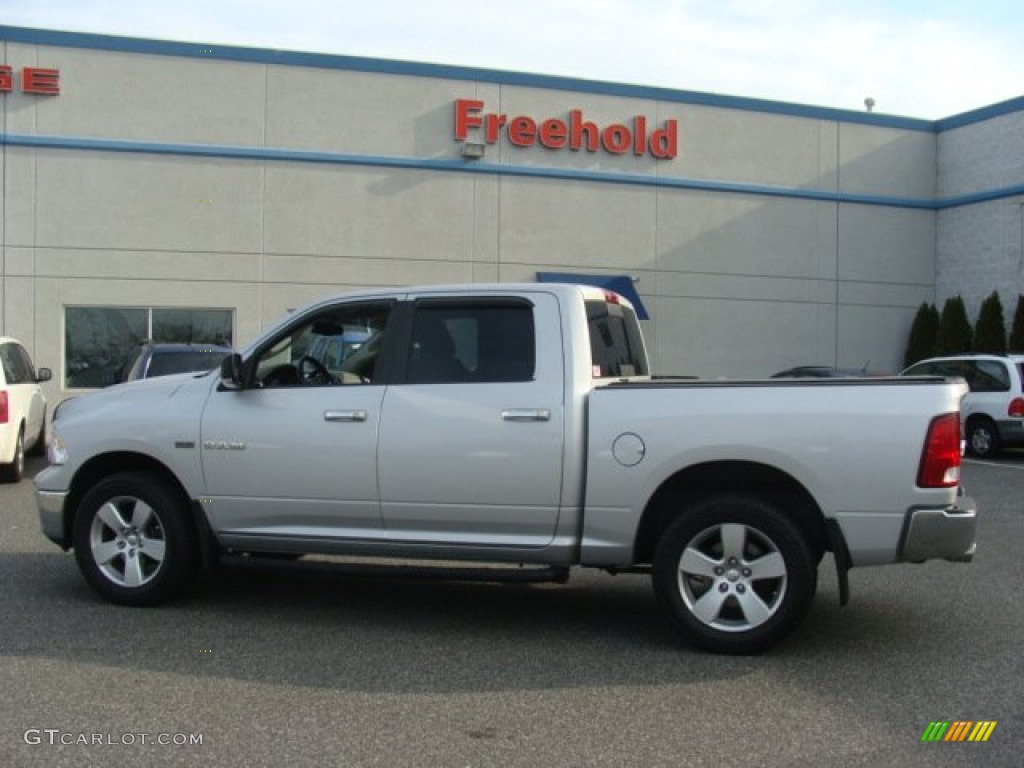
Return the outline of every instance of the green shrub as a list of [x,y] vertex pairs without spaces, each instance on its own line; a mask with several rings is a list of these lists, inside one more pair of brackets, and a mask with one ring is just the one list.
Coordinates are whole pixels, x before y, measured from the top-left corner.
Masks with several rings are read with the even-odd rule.
[[1020,353],[1024,353],[1024,295],[1019,295],[1017,304],[1012,323],[1009,341],[1009,351]]
[[904,367],[908,367],[919,361],[935,355],[936,343],[939,324],[939,314],[937,308],[932,304],[924,302],[919,308],[912,324],[904,361]]
[[946,300],[941,313],[936,345],[937,354],[946,355],[968,353],[972,351],[973,335],[971,325],[968,319],[965,305],[961,296],[957,295]]
[[1003,355],[1007,353],[1007,335],[1005,323],[1003,306],[997,292],[993,291],[991,295],[985,299],[981,306],[974,334],[974,352]]

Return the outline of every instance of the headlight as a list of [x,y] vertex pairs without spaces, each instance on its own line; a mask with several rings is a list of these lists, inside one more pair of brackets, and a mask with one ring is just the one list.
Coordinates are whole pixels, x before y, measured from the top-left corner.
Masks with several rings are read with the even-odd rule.
[[69,454],[66,446],[60,434],[56,429],[51,427],[51,436],[47,450],[47,456],[50,464],[55,465],[64,465],[69,459]]

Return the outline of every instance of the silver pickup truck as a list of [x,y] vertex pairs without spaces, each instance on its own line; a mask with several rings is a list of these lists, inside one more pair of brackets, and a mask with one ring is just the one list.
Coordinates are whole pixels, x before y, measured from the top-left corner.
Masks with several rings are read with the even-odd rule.
[[528,284],[413,288],[355,293],[322,301],[284,319],[241,355],[228,356],[219,372],[130,383],[65,402],[54,419],[48,466],[35,479],[43,532],[64,550],[73,548],[84,578],[106,599],[125,605],[157,604],[179,593],[223,553],[366,556],[535,566],[555,579],[566,579],[571,566],[651,574],[656,595],[684,640],[703,649],[747,654],[768,648],[792,631],[810,608],[822,555],[832,552],[844,603],[849,567],[941,558],[968,562],[974,553],[976,509],[959,491],[961,381],[914,379],[718,382],[652,379],[634,308],[617,294],[582,286]]

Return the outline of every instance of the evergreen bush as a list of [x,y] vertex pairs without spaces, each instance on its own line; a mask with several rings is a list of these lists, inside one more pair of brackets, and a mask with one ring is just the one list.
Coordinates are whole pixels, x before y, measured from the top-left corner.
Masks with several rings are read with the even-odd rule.
[[1012,323],[1008,347],[1010,352],[1024,353],[1024,295],[1018,295],[1018,300]]
[[998,292],[994,291],[981,305],[974,335],[973,351],[980,353],[1003,355],[1007,353],[1007,335],[1003,307]]
[[936,353],[942,355],[947,355],[968,353],[972,351],[973,334],[971,326],[962,297],[958,295],[946,300],[941,313],[936,345]]
[[904,368],[935,354],[939,320],[939,314],[937,308],[932,304],[924,302],[919,308],[912,324],[904,361]]

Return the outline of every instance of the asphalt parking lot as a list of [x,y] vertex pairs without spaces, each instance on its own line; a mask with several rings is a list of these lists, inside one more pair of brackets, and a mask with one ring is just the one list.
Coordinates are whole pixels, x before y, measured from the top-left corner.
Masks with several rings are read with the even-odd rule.
[[[1024,581],[1024,460],[1023,456],[965,466],[964,483],[983,511],[977,558],[972,564],[929,563],[852,571],[850,605],[840,609],[830,558],[823,561],[818,595],[806,623],[790,641],[763,657],[722,658],[692,651],[678,644],[657,610],[646,578],[576,571],[568,585],[455,583],[379,577],[328,564],[236,563],[220,568],[194,596],[158,609],[122,609],[100,602],[81,580],[72,556],[60,552],[39,534],[30,481],[0,489],[0,766],[104,765],[475,766],[1024,766],[1024,603],[1018,592]],[[996,721],[988,742],[921,743],[922,733],[935,720]]]

